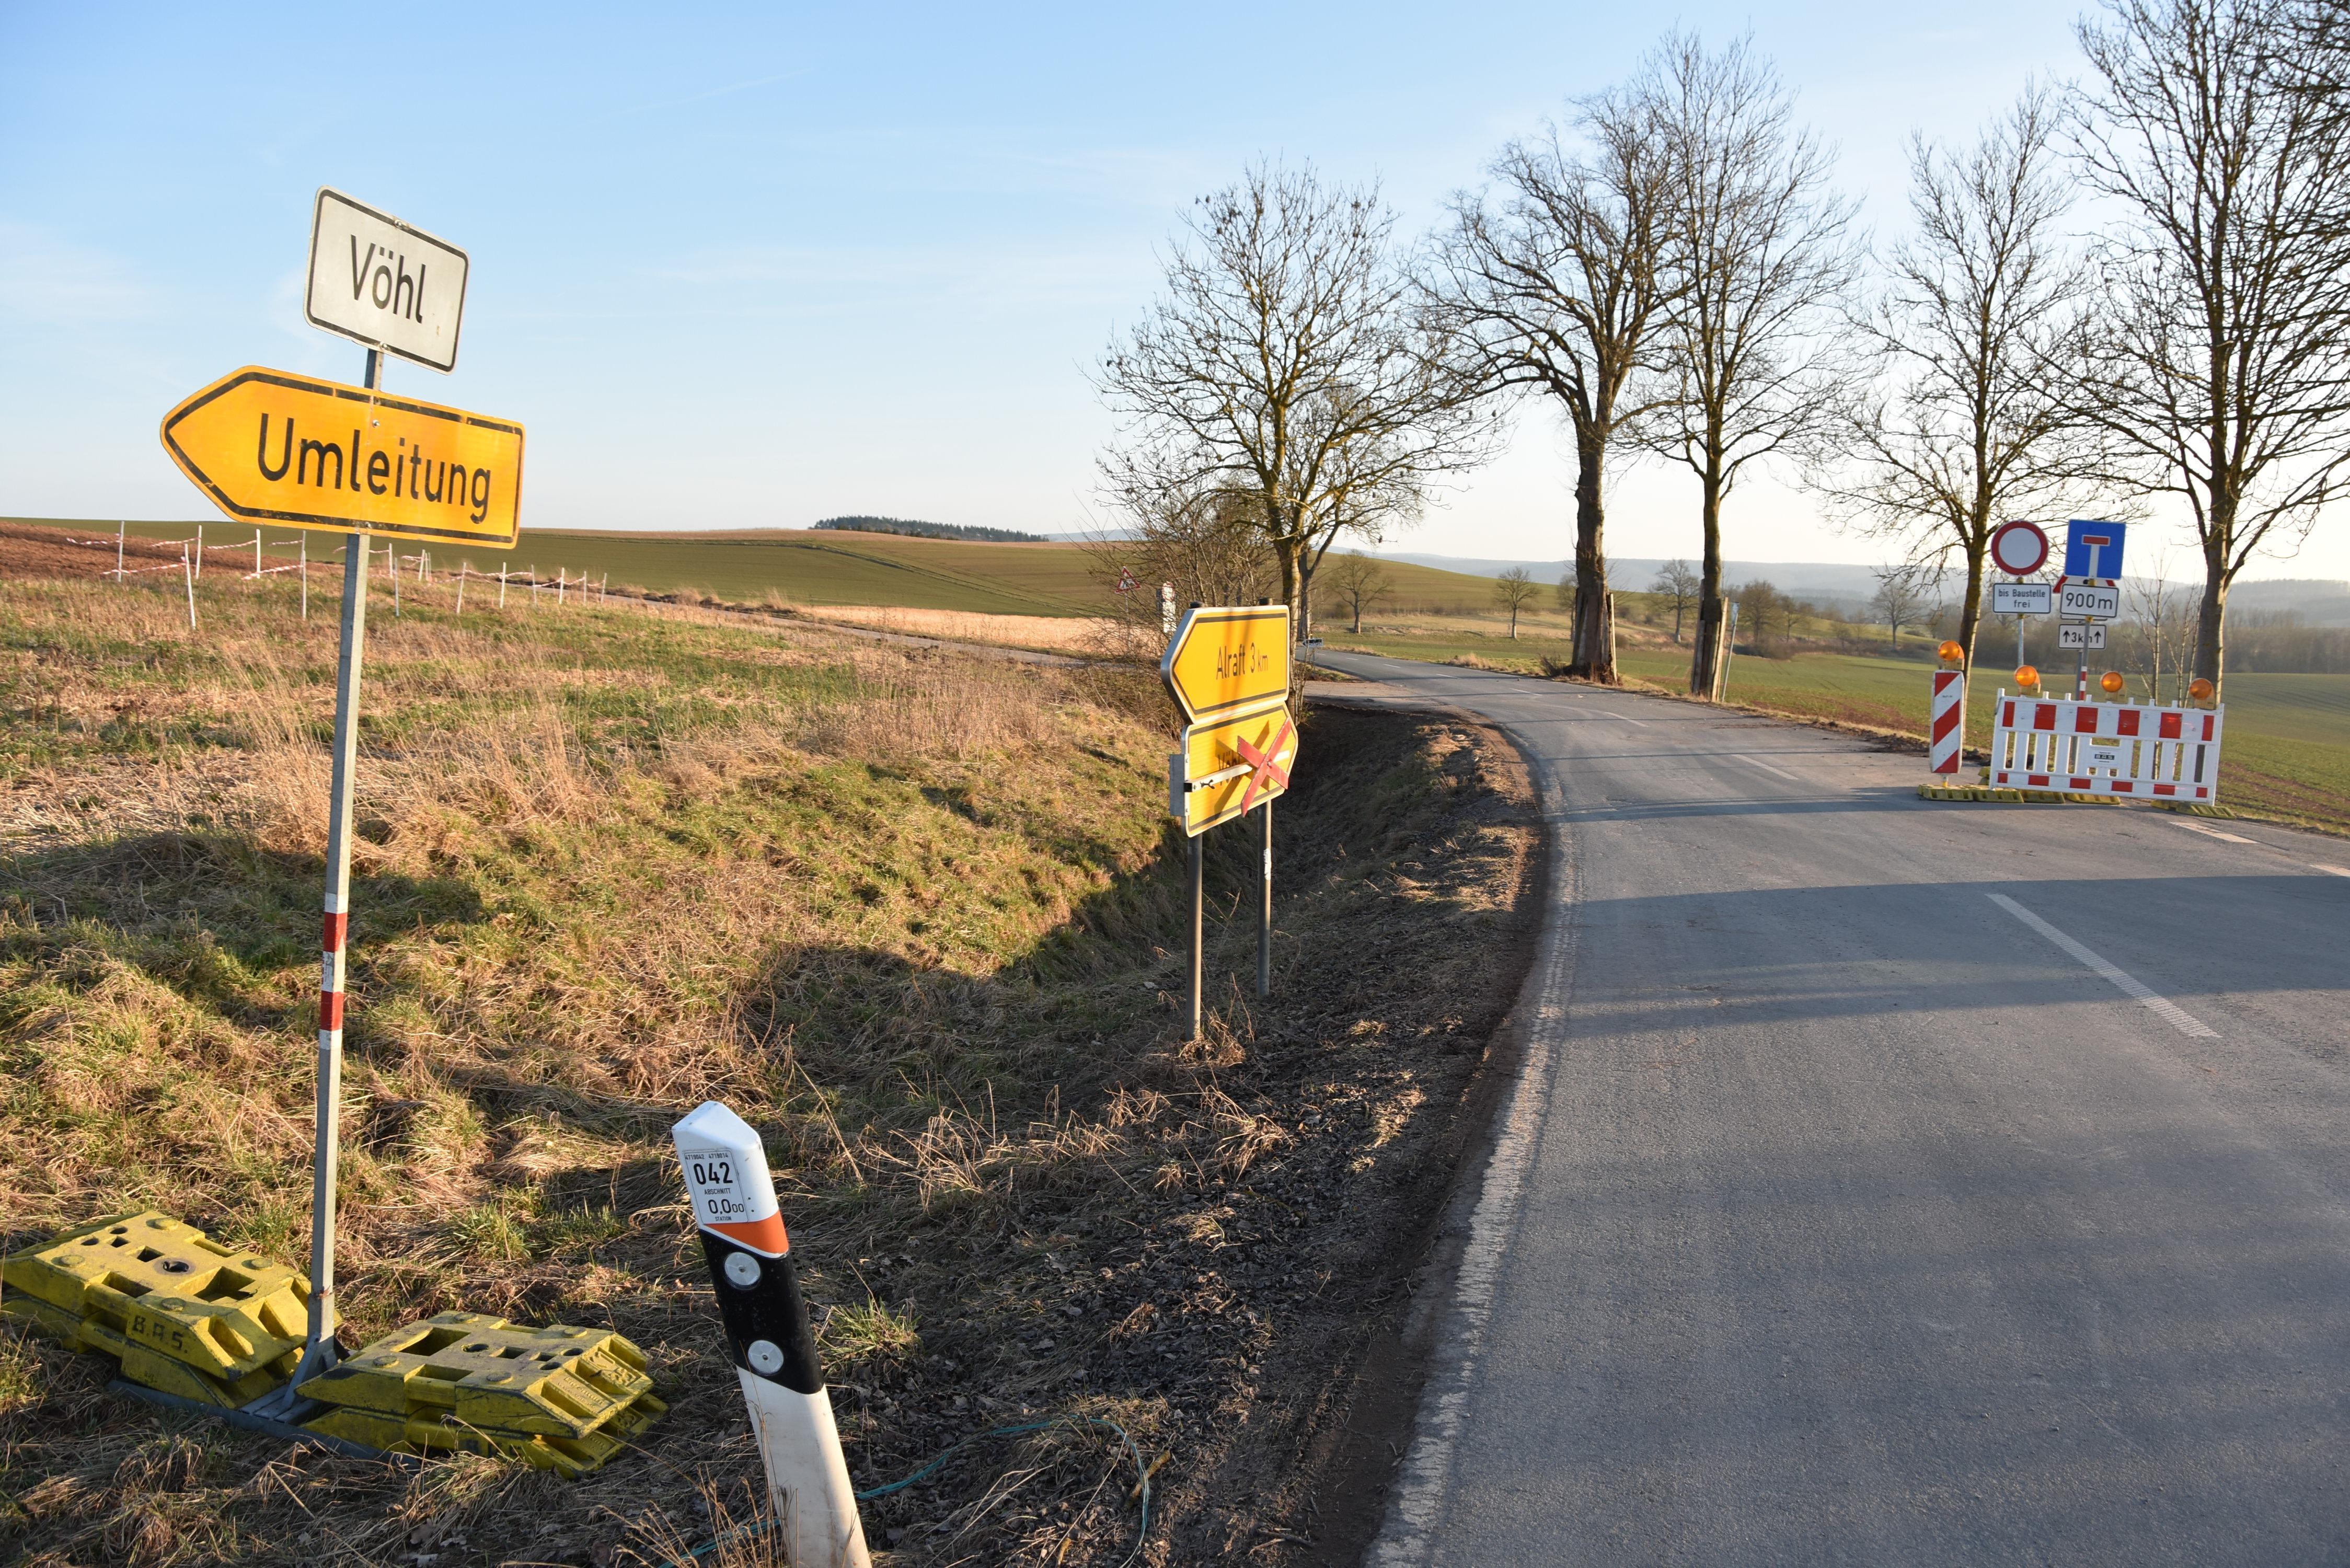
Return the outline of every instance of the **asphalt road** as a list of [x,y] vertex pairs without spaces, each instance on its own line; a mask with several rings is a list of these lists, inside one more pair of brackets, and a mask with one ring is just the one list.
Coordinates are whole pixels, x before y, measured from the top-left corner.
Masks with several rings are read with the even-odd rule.
[[1451,705],[1503,724],[1534,757],[1558,846],[1547,929],[1522,1011],[1529,1034],[1434,1350],[1419,1419],[1372,1561],[1379,1564],[2291,1563],[2350,1561],[2350,841],[2138,809],[1927,804],[1914,794],[1924,762],[1832,733],[1663,701],[1365,656],[1326,660],[1385,685],[1346,689],[1358,698]]

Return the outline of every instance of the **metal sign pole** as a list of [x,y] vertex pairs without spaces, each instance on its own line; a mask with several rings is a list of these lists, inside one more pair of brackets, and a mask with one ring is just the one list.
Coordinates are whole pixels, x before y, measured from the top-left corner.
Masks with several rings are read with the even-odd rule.
[[[363,659],[369,556],[366,535],[354,533],[347,540],[324,902],[321,989],[318,1012],[311,1274],[305,1347],[298,1366],[277,1397],[290,1407],[301,1383],[337,1366],[334,1258],[340,1086],[359,695]],[[368,351],[364,386],[380,389],[381,359],[378,350]]]
[[1257,961],[1257,989],[1261,998],[1270,995],[1273,914],[1273,802],[1268,800],[1261,806],[1262,859],[1262,877]]
[[1188,994],[1188,1038],[1197,1040],[1201,1034],[1201,1003],[1203,968],[1203,926],[1204,862],[1202,836],[1194,835],[1187,839],[1187,865],[1190,897],[1190,930]]

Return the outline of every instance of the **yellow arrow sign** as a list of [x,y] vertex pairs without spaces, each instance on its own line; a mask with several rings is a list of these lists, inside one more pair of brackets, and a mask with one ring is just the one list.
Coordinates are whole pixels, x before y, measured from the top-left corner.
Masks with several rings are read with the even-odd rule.
[[167,414],[160,430],[164,449],[189,478],[234,516],[297,527],[509,547],[517,539],[524,432],[519,423],[281,371],[248,366],[194,393]]
[[1188,720],[1194,723],[1246,710],[1277,698],[1285,701],[1290,682],[1290,630],[1286,606],[1196,607],[1189,611],[1162,660],[1161,674]]
[[1194,836],[1287,791],[1298,748],[1297,732],[1284,703],[1275,701],[1251,711],[1187,727],[1181,736],[1181,749],[1170,756],[1170,813]]

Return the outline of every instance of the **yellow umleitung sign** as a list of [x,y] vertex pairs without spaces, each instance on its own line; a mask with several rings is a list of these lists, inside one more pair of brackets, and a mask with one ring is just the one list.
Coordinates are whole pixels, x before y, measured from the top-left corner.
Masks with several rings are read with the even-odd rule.
[[1170,756],[1170,813],[1194,836],[1286,792],[1298,749],[1296,729],[1284,703],[1275,701],[1251,711],[1190,726],[1182,732],[1180,750]]
[[163,447],[186,475],[234,517],[297,527],[509,547],[517,538],[524,437],[521,424],[364,389],[249,366],[195,393],[168,413],[160,430]]
[[1188,612],[1162,660],[1161,674],[1187,719],[1193,724],[1253,709],[1273,700],[1285,701],[1290,684],[1290,623],[1286,606],[1195,607]]

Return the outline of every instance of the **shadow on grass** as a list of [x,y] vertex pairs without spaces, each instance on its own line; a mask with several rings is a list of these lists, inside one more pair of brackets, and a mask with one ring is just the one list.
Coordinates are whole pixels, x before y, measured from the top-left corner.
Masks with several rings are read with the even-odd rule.
[[[317,961],[325,868],[321,859],[271,851],[235,833],[201,830],[136,835],[0,858],[0,901],[16,903],[47,946],[91,940],[190,1000],[247,1025],[281,1023],[290,1009],[263,998],[287,968]],[[352,880],[355,948],[377,933],[472,926],[490,918],[477,889],[459,877],[355,871]]]

